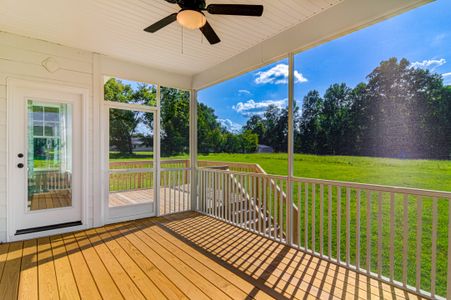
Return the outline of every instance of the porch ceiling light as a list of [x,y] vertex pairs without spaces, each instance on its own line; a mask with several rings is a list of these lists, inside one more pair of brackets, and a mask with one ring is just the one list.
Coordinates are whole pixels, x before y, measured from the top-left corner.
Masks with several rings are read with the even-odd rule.
[[204,27],[207,21],[205,16],[202,12],[194,10],[187,9],[180,11],[177,15],[177,22],[184,27],[192,30],[197,29]]

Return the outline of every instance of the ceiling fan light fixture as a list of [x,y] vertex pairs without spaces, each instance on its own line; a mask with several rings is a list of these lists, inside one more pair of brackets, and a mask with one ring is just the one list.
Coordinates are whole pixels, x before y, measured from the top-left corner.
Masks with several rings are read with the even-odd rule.
[[204,27],[207,21],[206,17],[205,16],[202,12],[194,10],[187,9],[180,11],[177,15],[177,22],[184,27],[193,30],[198,29]]

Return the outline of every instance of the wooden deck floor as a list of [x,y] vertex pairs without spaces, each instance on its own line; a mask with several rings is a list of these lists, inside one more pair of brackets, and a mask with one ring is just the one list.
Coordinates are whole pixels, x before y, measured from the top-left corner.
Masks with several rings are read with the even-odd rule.
[[56,208],[67,207],[72,205],[71,199],[71,194],[70,190],[53,190],[55,191],[46,192],[35,194],[31,197],[31,200],[29,204],[30,210],[34,211],[39,210],[45,209]]
[[337,266],[203,215],[189,212],[161,218],[143,219],[80,232],[0,245],[0,299],[127,299],[280,299],[400,299],[417,297],[395,288]]
[[[189,210],[190,208],[190,200],[189,185],[182,185],[184,186],[169,188],[170,187],[160,188],[160,214],[166,214]],[[109,195],[109,207],[118,207],[137,204],[154,202],[154,189],[146,189],[144,190],[138,190],[115,192],[111,192]]]

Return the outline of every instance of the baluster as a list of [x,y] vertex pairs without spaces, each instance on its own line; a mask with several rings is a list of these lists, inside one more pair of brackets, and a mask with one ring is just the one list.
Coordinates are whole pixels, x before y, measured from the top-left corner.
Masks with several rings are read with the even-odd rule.
[[337,261],[340,262],[341,262],[341,188],[339,185],[337,188]]
[[257,177],[252,175],[251,178],[252,178],[253,192],[253,202],[254,206],[252,210],[253,218],[253,227],[254,231],[257,231],[258,229],[257,227],[259,222],[258,217],[258,213],[259,209],[257,193],[258,192],[257,187]]
[[409,224],[408,219],[408,195],[404,193],[403,202],[403,250],[402,265],[403,273],[402,278],[404,288],[405,287],[407,287],[407,267],[408,245],[408,228]]
[[262,177],[262,181],[263,203],[263,216],[262,214],[263,220],[263,231],[264,235],[267,235],[267,224],[268,220],[267,215],[267,179],[266,177]]
[[330,185],[328,185],[328,256],[330,260],[332,257],[332,186]]
[[308,219],[308,197],[309,187],[307,181],[305,184],[304,191],[305,194],[304,205],[304,246],[306,251],[308,251],[309,247],[308,239],[309,233],[308,235],[309,228]]
[[322,258],[324,254],[323,243],[323,238],[324,232],[323,234],[324,218],[324,185],[322,184],[320,184],[320,227],[319,231],[320,229],[319,235],[320,233],[320,254]]
[[421,287],[421,263],[422,241],[422,227],[423,205],[423,199],[420,195],[417,200],[417,227],[416,248],[416,291],[419,292]]
[[350,262],[350,215],[350,201],[351,191],[349,187],[347,187],[346,190],[346,264],[349,268]]
[[313,253],[315,252],[316,242],[315,238],[316,234],[316,191],[316,186],[314,182],[312,185],[312,213],[311,211],[312,217],[312,222],[311,220],[312,226],[312,249],[311,249]]
[[360,217],[361,211],[361,191],[362,190],[358,189],[356,190],[357,196],[356,215],[356,268],[359,272],[360,270],[360,223],[361,215]]
[[371,192],[367,190],[366,195],[367,202],[366,217],[367,221],[366,232],[367,245],[366,250],[366,256],[367,274],[370,274],[371,270]]
[[248,229],[252,231],[253,229],[253,212],[254,208],[253,201],[253,191],[252,176],[250,175],[246,175],[246,177],[247,189],[246,189],[248,197],[248,208],[247,212],[248,220]]
[[[299,227],[301,226],[302,225],[301,220],[302,207],[301,203],[302,199],[302,183],[300,182],[298,182],[298,199],[297,203],[298,213],[298,221]],[[301,229],[299,228],[298,233],[298,246],[301,247]]]
[[378,251],[377,258],[377,268],[378,278],[381,279],[382,273],[382,240],[383,236],[382,229],[382,192],[379,192],[378,195],[378,244],[377,249],[378,247],[377,253]]
[[257,212],[258,224],[258,231],[259,233],[263,233],[263,187],[263,178],[258,176],[257,178],[256,176],[257,184],[257,190],[258,208]]
[[390,281],[393,282],[394,280],[394,254],[395,250],[394,246],[395,228],[395,195],[394,193],[390,193],[390,250],[389,257],[390,269],[389,267],[390,273]]
[[283,191],[284,193],[283,184],[283,179],[279,180],[280,188],[279,199],[280,203],[279,210],[279,229],[280,241],[284,240],[283,239],[283,224],[285,224],[284,220],[283,219],[283,210],[284,212],[283,205]]
[[438,201],[436,197],[433,198],[432,217],[433,217],[432,222],[432,243],[431,264],[431,294],[432,298],[435,298],[436,288],[436,267],[437,245],[437,220],[438,216],[437,209],[438,204],[437,201]]
[[271,179],[272,178],[268,177],[267,178],[269,185],[269,203],[268,205],[269,209],[268,215],[269,213],[269,235],[272,239],[274,236],[274,220],[272,215],[273,213],[273,203],[272,198],[273,200],[272,184]]
[[278,239],[278,235],[279,231],[278,228],[280,228],[280,221],[278,218],[278,197],[277,180],[273,180],[274,186],[274,199],[273,203],[274,207],[274,235],[275,239]]

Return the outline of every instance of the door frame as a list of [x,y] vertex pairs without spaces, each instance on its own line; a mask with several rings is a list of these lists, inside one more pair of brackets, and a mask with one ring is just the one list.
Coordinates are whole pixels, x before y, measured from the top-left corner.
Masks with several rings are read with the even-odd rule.
[[[6,163],[7,175],[7,189],[6,193],[7,203],[7,242],[21,240],[62,233],[89,228],[92,224],[88,224],[89,220],[89,212],[88,208],[92,206],[92,201],[89,197],[89,192],[90,188],[89,181],[89,130],[88,105],[89,89],[87,88],[67,85],[59,82],[41,81],[16,78],[7,78],[7,113],[6,117],[7,129],[7,158]],[[81,206],[81,217],[82,225],[74,226],[61,229],[55,229],[26,234],[15,235],[16,231],[15,201],[18,200],[14,198],[13,191],[14,184],[11,176],[15,163],[14,157],[11,153],[11,141],[16,133],[10,122],[12,115],[12,107],[11,103],[15,101],[16,89],[24,88],[76,94],[81,97],[81,140],[82,144],[81,155]]]
[[159,215],[160,195],[158,188],[154,188],[153,196],[154,198],[153,206],[154,204],[153,212],[140,212],[139,209],[150,204],[138,204],[120,207],[109,208],[109,177],[110,173],[109,164],[109,115],[110,109],[118,109],[153,113],[154,117],[153,140],[153,156],[154,168],[153,166],[154,185],[159,187],[160,177],[159,171],[160,169],[160,124],[159,119],[160,109],[159,102],[160,88],[157,84],[157,106],[148,106],[137,104],[132,104],[107,101],[102,98],[102,116],[101,120],[102,136],[102,194],[102,198],[103,217],[104,224],[110,224],[124,221],[133,220],[141,218],[154,217]]

